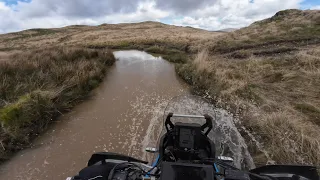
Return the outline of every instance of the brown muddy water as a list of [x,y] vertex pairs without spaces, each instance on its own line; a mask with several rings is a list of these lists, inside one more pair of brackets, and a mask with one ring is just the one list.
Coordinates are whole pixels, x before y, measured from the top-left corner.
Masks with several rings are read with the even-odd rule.
[[[133,51],[118,51],[114,53],[118,60],[108,73],[103,83],[92,93],[92,97],[74,108],[73,111],[62,116],[58,120],[46,133],[34,141],[32,148],[21,151],[15,155],[12,159],[0,166],[0,180],[12,179],[21,180],[64,179],[75,174],[85,166],[92,153],[104,151],[109,151],[126,154],[141,159],[152,160],[143,150],[148,146],[155,146],[162,129],[162,119],[164,112],[173,111],[177,113],[200,114],[206,113],[215,117],[214,131],[208,135],[217,143],[218,154],[234,156],[236,166],[240,167],[244,165],[249,168],[254,167],[251,157],[247,150],[246,144],[234,125],[232,115],[222,109],[218,109],[202,100],[189,96],[188,86],[175,75],[174,65],[158,57],[153,56],[144,52],[131,50]],[[174,102],[167,105],[175,96],[179,96]]]

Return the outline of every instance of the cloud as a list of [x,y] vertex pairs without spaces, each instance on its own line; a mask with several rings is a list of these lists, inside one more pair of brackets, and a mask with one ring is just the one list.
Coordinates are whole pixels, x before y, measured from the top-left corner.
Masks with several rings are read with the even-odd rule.
[[86,18],[91,17],[98,17],[120,12],[123,13],[128,13],[136,11],[137,5],[141,0],[93,0],[95,1],[89,0],[45,0],[34,0],[30,2],[22,2],[20,0],[17,4],[12,6],[14,9],[18,10],[18,14],[19,13],[25,17],[31,17],[29,18],[40,17],[53,16],[57,15],[62,16],[73,18],[78,17]]
[[145,2],[140,4],[135,12],[123,14],[124,13],[119,13],[109,16],[108,16],[103,19],[110,23],[132,22],[138,22],[151,20],[156,21],[160,21],[160,19],[165,18],[170,16],[170,13],[166,11],[165,11],[155,8],[155,3],[153,2]]
[[174,23],[184,26],[197,26],[197,27],[211,30],[215,30],[229,28],[238,28],[250,25],[252,22],[259,20],[264,19],[273,15],[280,10],[287,9],[295,8],[299,8],[299,4],[303,1],[301,0],[261,0],[257,1],[239,0],[236,1],[232,0],[216,0],[214,3],[203,8],[195,9],[185,15],[182,19],[178,19],[174,20]]
[[[171,24],[185,26],[191,26],[211,30],[217,30],[227,28],[238,28],[246,26],[254,22],[274,15],[277,11],[290,8],[301,8],[302,4],[310,0],[228,0],[93,0],[6,0],[6,3],[0,0],[0,33],[16,31],[31,28],[46,28],[59,27],[76,24],[95,25],[106,23],[137,22],[149,20],[170,22]],[[320,9],[319,4],[315,4],[312,9]]]
[[208,5],[214,4],[217,1],[215,0],[156,0],[156,7],[157,7],[161,9],[172,11],[177,14],[185,14],[196,9],[200,9]]
[[8,32],[32,28],[50,28],[76,24],[95,25],[106,23],[136,22],[149,20],[160,21],[160,19],[169,16],[169,13],[155,8],[155,3],[146,1],[132,0],[126,4],[124,0],[111,0],[113,1],[98,0],[94,1],[95,5],[89,5],[93,2],[89,0],[66,1],[66,3],[61,0],[35,0],[29,3],[23,2],[19,2],[15,5],[7,6],[4,2],[0,2],[0,33]]
[[312,10],[320,10],[320,4],[319,6],[315,6],[310,8]]
[[10,11],[10,8],[8,6],[7,7],[5,3],[0,1],[0,13],[8,11]]

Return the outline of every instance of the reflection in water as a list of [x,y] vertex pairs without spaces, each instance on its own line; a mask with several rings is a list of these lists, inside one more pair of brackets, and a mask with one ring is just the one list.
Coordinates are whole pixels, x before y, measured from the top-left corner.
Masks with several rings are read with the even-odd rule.
[[[22,151],[0,167],[0,179],[24,179],[22,180],[62,179],[75,174],[85,166],[92,153],[102,151],[111,151],[125,154],[144,159],[149,159],[144,150],[148,145],[154,145],[161,133],[164,110],[168,102],[172,97],[189,94],[188,87],[176,77],[173,65],[162,59],[140,51],[119,51],[114,53],[118,61],[109,71],[105,80],[93,93],[92,98],[75,107],[71,112],[64,115],[43,135],[34,142],[33,148]],[[214,110],[213,106],[197,102],[191,98],[182,100],[180,106],[170,105],[176,113],[215,113],[217,117],[215,124],[216,132],[210,136],[215,140],[226,146],[230,146],[229,151],[225,151],[236,157],[237,166],[242,160],[248,164],[251,159],[248,154],[243,140],[232,123],[232,117],[223,110]],[[182,112],[182,107],[190,110]]]
[[120,51],[114,52],[114,57],[115,55],[116,59],[121,59],[121,61],[128,61],[133,63],[136,62],[140,62],[154,60],[162,60],[162,58],[160,57],[155,57],[145,52],[133,50],[128,50],[130,51]]

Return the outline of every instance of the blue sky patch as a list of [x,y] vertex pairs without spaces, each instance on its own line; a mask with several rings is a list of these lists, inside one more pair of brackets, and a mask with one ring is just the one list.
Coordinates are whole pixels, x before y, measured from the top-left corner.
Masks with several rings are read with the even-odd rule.
[[299,8],[304,9],[309,9],[316,6],[320,6],[320,1],[318,0],[306,0],[301,3],[301,7]]
[[5,2],[6,5],[15,5],[19,2],[17,1],[24,2],[30,2],[33,0],[0,0],[0,1]]

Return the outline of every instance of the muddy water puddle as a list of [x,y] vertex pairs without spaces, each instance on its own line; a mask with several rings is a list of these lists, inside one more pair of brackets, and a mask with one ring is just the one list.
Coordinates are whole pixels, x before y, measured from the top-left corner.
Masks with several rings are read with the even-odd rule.
[[[165,109],[175,111],[179,113],[198,113],[203,114],[204,112],[215,113],[216,119],[214,123],[216,127],[214,132],[209,135],[215,139],[219,147],[228,146],[227,154],[234,155],[238,166],[243,162],[250,164],[251,158],[246,149],[246,145],[234,126],[231,115],[224,110],[216,109],[212,105],[189,98],[188,86],[181,81],[175,74],[174,65],[162,59],[140,51],[118,51],[114,53],[118,60],[108,72],[104,82],[92,93],[92,97],[74,108],[71,112],[61,116],[55,124],[44,134],[34,141],[32,148],[17,153],[12,159],[0,166],[0,179],[15,179],[20,180],[64,179],[75,174],[85,166],[92,153],[103,151],[109,151],[121,153],[144,159],[150,159],[143,149],[150,145],[154,146],[162,129],[162,119]],[[182,106],[173,104],[167,105],[170,100],[177,96],[184,97],[180,101],[186,110],[182,110]]]

